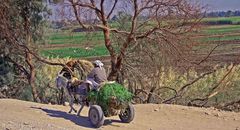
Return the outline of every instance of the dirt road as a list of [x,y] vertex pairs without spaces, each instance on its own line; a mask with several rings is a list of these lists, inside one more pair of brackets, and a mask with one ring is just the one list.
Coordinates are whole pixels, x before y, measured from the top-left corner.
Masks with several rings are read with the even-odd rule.
[[[112,117],[106,119],[103,127],[99,128],[99,130],[240,130],[240,113],[228,112],[221,111],[210,108],[198,108],[181,106],[173,105],[163,105],[146,104],[142,105],[135,105],[136,114],[133,122],[129,124],[125,124],[120,122],[118,117]],[[68,114],[67,111],[69,110],[68,106],[51,105],[41,104],[11,99],[0,99],[0,130],[88,130],[95,129],[91,127],[91,126],[87,116],[88,108],[84,108],[83,112],[81,117],[78,117],[74,114]]]

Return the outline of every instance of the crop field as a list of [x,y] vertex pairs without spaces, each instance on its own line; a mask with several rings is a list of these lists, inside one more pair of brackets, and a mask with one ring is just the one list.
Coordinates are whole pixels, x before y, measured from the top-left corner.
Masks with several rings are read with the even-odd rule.
[[[211,52],[211,54],[208,61],[216,63],[213,64],[224,63],[240,62],[239,58],[240,52],[240,25],[236,24],[236,23],[240,22],[240,17],[225,17],[221,18],[206,18],[202,20],[205,21],[231,20],[235,24],[223,25],[204,25],[198,33],[194,34],[193,38],[197,39],[197,40],[202,42],[193,48],[193,51],[196,52],[195,57],[198,57],[198,59],[202,59]],[[56,57],[61,58],[67,57],[74,58],[85,58],[99,56],[105,56],[110,55],[104,45],[104,38],[102,32],[98,31],[94,32],[72,32],[72,30],[63,30],[65,31],[59,30],[54,30],[46,34],[47,43],[40,48],[42,48],[41,52],[44,56],[56,58]],[[217,46],[218,46],[212,53],[212,49]],[[112,24],[116,27],[118,25]]]
[[215,36],[205,37],[201,39],[206,42],[215,41],[227,41],[232,40],[237,41],[235,40],[240,40],[240,33],[236,35],[218,35],[214,37]]
[[208,23],[208,21],[212,22],[217,21],[232,21],[233,24],[238,24],[236,23],[240,22],[240,17],[217,17],[215,18],[205,18],[201,21],[206,22],[207,21]]
[[106,46],[94,46],[96,47],[85,49],[87,48],[82,48],[66,47],[57,49],[49,50],[43,50],[42,53],[43,55],[51,57],[56,58],[56,57],[61,58],[69,57],[74,58],[87,57],[96,56],[100,56],[109,55],[109,54],[106,48],[104,47]]
[[217,25],[215,26],[209,26],[203,29],[202,31],[203,33],[212,35],[217,34],[222,34],[231,33],[229,34],[236,32],[234,33],[239,32],[240,34],[240,25]]
[[47,37],[48,44],[82,44],[88,42],[95,42],[95,44],[101,43],[103,40],[103,34],[99,32],[92,32],[88,33],[84,32],[55,32],[51,34],[50,33]]
[[47,42],[42,48],[41,53],[45,56],[54,58],[58,57],[59,58],[69,57],[74,58],[84,57],[99,56],[107,55],[109,54],[103,43],[104,38],[102,33],[100,32],[91,32],[85,33],[87,32],[82,32],[58,31],[52,31],[46,35],[46,42]]

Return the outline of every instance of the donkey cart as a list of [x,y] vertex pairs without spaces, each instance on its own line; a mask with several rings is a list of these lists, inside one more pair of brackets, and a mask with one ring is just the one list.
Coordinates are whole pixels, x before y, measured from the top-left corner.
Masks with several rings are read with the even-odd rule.
[[101,127],[104,123],[105,117],[117,116],[118,115],[120,119],[123,123],[129,123],[134,119],[135,111],[133,106],[131,103],[132,94],[126,90],[123,86],[120,85],[115,83],[111,83],[111,84],[108,83],[102,86],[99,91],[93,91],[89,92],[88,96],[88,100],[91,105],[88,114],[88,116],[92,125],[97,128]]

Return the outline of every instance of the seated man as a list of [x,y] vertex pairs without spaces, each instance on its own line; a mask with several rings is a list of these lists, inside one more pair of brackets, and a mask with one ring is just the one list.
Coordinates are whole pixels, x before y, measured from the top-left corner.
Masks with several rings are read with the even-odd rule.
[[94,87],[92,88],[97,90],[102,82],[106,82],[107,80],[106,72],[104,68],[103,67],[104,64],[99,60],[97,60],[93,62],[94,67],[92,71],[88,74],[87,79],[87,80],[91,82],[93,86]]

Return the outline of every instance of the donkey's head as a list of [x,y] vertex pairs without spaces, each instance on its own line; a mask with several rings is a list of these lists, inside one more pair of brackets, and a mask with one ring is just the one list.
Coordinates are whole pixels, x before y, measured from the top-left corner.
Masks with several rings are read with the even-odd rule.
[[77,60],[70,60],[72,61],[68,61],[66,64],[67,68],[68,66],[70,70],[71,68],[71,71],[74,71],[74,67],[75,69],[77,65]]
[[62,88],[67,87],[68,81],[69,80],[62,75],[64,74],[59,72],[56,79],[56,84],[57,88],[60,88],[58,89]]

